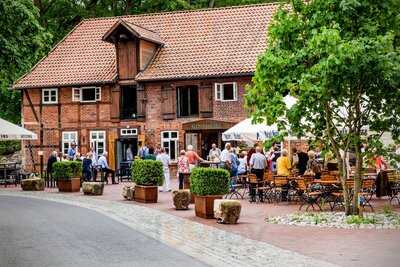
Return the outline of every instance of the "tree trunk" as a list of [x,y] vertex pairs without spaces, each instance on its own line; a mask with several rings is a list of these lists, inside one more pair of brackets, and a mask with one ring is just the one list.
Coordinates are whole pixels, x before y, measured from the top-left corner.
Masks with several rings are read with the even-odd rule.
[[344,152],[344,155],[338,159],[338,165],[340,172],[340,177],[343,190],[344,206],[346,215],[350,215],[351,213],[351,205],[350,196],[348,188],[346,181],[348,180],[348,174],[346,160],[346,152]]
[[209,8],[213,8],[215,5],[215,0],[209,0],[209,6],[208,4]]

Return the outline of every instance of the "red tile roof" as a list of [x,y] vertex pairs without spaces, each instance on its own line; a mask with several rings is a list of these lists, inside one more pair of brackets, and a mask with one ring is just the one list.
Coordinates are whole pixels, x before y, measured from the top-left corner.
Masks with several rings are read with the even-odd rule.
[[142,81],[208,77],[226,75],[239,75],[250,74],[254,73],[257,56],[266,49],[266,36],[268,24],[279,4],[264,4],[224,8],[160,13],[121,17],[92,19],[84,20],[76,27],[43,59],[29,72],[19,79],[14,85],[16,89],[43,87],[107,83],[115,81],[117,76],[115,52],[115,45],[101,40],[105,33],[120,19],[127,23],[142,35],[150,34],[158,37],[163,41],[164,45],[152,62],[145,70],[137,75],[137,80]]

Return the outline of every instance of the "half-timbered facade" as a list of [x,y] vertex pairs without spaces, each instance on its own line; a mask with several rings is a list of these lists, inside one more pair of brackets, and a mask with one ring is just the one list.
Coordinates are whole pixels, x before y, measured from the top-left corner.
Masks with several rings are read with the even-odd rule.
[[93,146],[99,154],[107,149],[112,167],[117,167],[125,158],[126,147],[131,144],[134,151],[143,141],[153,146],[167,147],[172,159],[176,158],[179,150],[191,143],[203,155],[213,142],[221,144],[221,133],[247,116],[245,111],[243,98],[245,87],[251,80],[257,58],[265,49],[267,26],[278,5],[268,4],[192,11],[173,12],[121,17],[83,20],[43,59],[33,69],[14,84],[14,89],[21,90],[23,96],[22,107],[22,120],[25,127],[37,133],[39,140],[24,144],[26,167],[30,168],[39,163],[38,151],[44,151],[45,159],[52,150],[66,151],[72,142],[76,142],[83,154]]

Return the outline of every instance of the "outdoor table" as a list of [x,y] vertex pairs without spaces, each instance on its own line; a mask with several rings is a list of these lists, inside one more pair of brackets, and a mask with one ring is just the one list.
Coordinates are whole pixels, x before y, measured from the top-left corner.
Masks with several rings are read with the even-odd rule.
[[2,173],[3,175],[1,176],[3,176],[1,180],[4,180],[4,184],[6,188],[7,186],[7,172],[17,171],[17,163],[15,162],[9,162],[7,163],[0,163],[0,174],[2,170],[3,171]]
[[218,168],[220,164],[220,162],[208,161],[202,161],[198,164],[202,167],[211,167]]

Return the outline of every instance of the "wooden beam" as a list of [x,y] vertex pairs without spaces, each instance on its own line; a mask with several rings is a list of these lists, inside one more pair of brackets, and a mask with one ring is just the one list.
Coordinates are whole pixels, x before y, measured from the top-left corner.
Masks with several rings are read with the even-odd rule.
[[27,89],[24,89],[24,93],[26,96],[29,103],[29,105],[31,108],[35,118],[38,123],[40,123],[39,118],[37,114],[35,109],[34,108],[33,104],[30,97],[29,93]]

